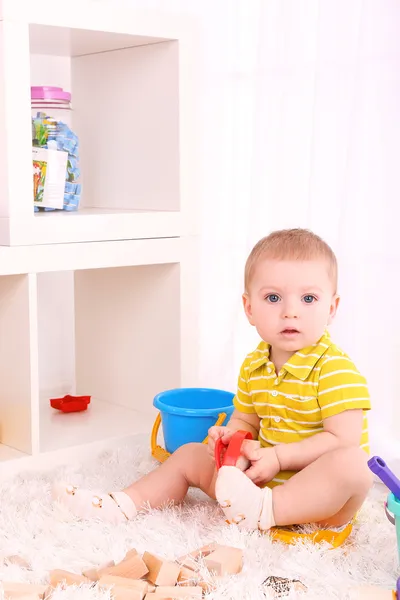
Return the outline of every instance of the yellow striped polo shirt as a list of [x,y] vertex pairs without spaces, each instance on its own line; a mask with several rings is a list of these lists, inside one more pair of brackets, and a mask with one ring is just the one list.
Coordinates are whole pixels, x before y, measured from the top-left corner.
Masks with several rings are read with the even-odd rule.
[[[293,354],[277,375],[274,365],[269,359],[270,345],[263,341],[258,345],[256,350],[248,355],[242,365],[239,376],[237,393],[234,399],[234,405],[237,410],[249,414],[257,414],[260,419],[259,441],[264,448],[283,443],[297,442],[323,431],[323,420],[349,409],[361,409],[365,412],[360,446],[369,453],[368,425],[366,411],[372,407],[366,381],[349,357],[331,341],[330,335],[326,332],[317,344],[301,350]],[[282,471],[270,482],[269,487],[282,483],[293,475],[293,471]]]

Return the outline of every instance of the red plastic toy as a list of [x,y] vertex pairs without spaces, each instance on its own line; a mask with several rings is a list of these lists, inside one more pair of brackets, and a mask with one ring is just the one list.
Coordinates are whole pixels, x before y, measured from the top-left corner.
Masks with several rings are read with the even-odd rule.
[[59,410],[65,413],[74,412],[79,412],[87,410],[89,404],[92,396],[77,396],[67,395],[61,398],[50,399],[50,404],[52,408]]
[[250,432],[239,430],[234,433],[227,445],[223,443],[221,438],[218,439],[215,445],[215,459],[217,470],[222,466],[235,466],[241,454],[241,448],[242,444],[245,439],[254,439]]

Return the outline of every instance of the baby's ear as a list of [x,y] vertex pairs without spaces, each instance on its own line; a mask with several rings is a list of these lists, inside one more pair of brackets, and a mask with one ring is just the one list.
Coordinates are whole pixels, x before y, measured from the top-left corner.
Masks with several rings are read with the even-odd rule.
[[242,298],[244,310],[250,324],[254,325],[252,314],[252,310],[250,298],[248,294],[244,293],[242,296]]
[[337,310],[340,302],[340,296],[337,294],[335,294],[332,299],[330,309],[328,322],[328,326],[331,323],[336,315]]

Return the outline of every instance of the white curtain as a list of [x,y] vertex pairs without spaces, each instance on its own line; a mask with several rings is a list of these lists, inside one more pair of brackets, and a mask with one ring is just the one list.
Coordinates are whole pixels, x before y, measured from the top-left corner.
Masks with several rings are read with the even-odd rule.
[[336,341],[350,354],[369,381],[374,409],[369,418],[373,449],[400,470],[400,388],[397,384],[397,371],[400,367],[400,311],[399,300],[400,254],[400,3],[396,0],[202,0],[146,0],[143,4],[178,12],[189,12],[197,16],[207,37],[203,49],[202,128],[203,133],[202,266],[200,357],[200,384],[234,390],[239,364],[257,342],[254,332],[246,323],[241,306],[243,267],[248,251],[257,240],[275,228],[307,226],[331,243],[339,258],[342,304],[332,332]]

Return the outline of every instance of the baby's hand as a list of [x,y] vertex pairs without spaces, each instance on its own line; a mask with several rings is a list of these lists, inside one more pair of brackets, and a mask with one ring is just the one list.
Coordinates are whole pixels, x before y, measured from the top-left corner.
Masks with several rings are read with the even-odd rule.
[[244,440],[241,447],[241,454],[238,459],[236,463],[236,467],[245,472],[246,472],[251,465],[249,460],[244,453],[243,450],[244,446],[248,452],[252,452],[256,450],[260,449],[261,445],[258,440]]
[[232,436],[235,432],[233,430],[229,429],[225,426],[212,426],[208,432],[208,451],[211,457],[215,460],[215,445],[218,439],[222,438],[223,443],[226,444],[229,442]]
[[281,469],[277,454],[274,447],[268,448],[257,448],[250,442],[249,444],[246,439],[242,446],[242,455],[250,461],[251,465],[245,472],[248,477],[257,485],[265,483],[270,481],[278,474]]

